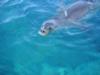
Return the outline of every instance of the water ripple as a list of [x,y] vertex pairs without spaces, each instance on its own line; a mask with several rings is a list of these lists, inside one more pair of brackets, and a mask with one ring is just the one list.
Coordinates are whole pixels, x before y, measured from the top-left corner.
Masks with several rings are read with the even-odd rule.
[[8,0],[0,0],[0,7],[7,3],[8,2],[10,1]]
[[37,7],[37,5],[35,4],[30,4],[26,6],[22,9],[25,11],[31,8]]
[[3,23],[7,23],[12,21],[13,20],[27,16],[24,14],[20,15],[11,16],[2,21],[1,24]]
[[12,0],[14,1],[8,3],[11,3],[6,5],[8,6],[14,6],[22,3],[24,0]]

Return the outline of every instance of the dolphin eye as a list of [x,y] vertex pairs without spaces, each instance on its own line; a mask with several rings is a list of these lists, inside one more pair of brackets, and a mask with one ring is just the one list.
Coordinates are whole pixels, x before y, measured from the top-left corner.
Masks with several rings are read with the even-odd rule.
[[45,33],[45,31],[43,30],[40,31],[43,33]]
[[52,30],[52,27],[47,28],[50,30]]

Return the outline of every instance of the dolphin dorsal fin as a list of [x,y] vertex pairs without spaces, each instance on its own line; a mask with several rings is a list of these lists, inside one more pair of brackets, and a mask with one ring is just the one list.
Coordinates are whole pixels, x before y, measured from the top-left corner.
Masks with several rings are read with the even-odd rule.
[[60,17],[64,17],[68,16],[67,7],[67,6],[64,2],[64,0],[61,0],[59,6],[58,10],[57,8],[58,14]]

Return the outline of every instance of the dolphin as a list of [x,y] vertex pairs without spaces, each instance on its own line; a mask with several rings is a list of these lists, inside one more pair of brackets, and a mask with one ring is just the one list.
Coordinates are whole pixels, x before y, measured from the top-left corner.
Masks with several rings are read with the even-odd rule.
[[62,27],[65,23],[66,26],[70,26],[71,24],[70,23],[74,24],[76,26],[83,27],[85,26],[83,26],[79,23],[77,22],[80,20],[89,13],[89,10],[90,12],[94,5],[94,0],[79,0],[73,3],[67,7],[65,6],[63,10],[62,8],[59,14],[59,15],[56,16],[44,22],[41,27],[38,33],[43,36],[44,36],[51,32],[55,30],[59,27]]

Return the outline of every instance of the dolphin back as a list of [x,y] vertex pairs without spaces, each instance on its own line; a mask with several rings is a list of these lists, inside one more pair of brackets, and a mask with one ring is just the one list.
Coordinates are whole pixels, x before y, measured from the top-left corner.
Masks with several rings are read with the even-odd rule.
[[94,0],[80,0],[83,1],[94,2],[96,1]]

